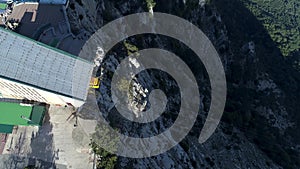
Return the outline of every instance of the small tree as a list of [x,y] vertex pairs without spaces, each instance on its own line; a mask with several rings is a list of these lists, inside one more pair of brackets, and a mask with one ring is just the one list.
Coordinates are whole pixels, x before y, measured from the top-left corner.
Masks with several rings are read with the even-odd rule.
[[[117,150],[118,137],[115,133],[110,131],[110,129],[106,126],[102,124],[99,124],[96,129],[96,131],[93,135],[92,138],[90,145],[96,157],[96,161],[97,169],[113,169],[117,161],[117,157],[116,155],[111,153],[112,152],[116,152]],[[104,146],[104,144],[107,150],[107,148],[110,150],[108,151],[101,147]]]
[[140,54],[138,53],[139,49],[134,45],[133,45],[126,41],[123,42],[123,43],[125,47],[127,50],[127,55],[129,56],[133,54],[135,54],[135,56],[138,56]]
[[90,147],[91,145],[93,151],[97,157],[96,161],[97,169],[113,169],[115,165],[117,160],[117,156],[113,154],[112,154],[104,149],[98,145],[97,144],[97,143],[93,141],[90,143]]
[[153,13],[153,8],[154,8],[156,4],[157,3],[153,1],[155,0],[146,0],[148,11],[151,12],[152,11]]
[[25,169],[36,169],[38,168],[33,165],[29,165],[24,168]]

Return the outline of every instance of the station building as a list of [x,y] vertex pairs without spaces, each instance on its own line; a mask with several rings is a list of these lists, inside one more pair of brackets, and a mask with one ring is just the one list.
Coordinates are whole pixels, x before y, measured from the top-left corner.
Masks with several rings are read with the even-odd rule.
[[90,80],[92,76],[93,64],[78,57],[36,41],[8,30],[0,28],[0,96],[4,98],[23,99],[32,100],[49,104],[55,104],[62,105],[71,104],[76,107],[82,106],[85,102],[88,92]]

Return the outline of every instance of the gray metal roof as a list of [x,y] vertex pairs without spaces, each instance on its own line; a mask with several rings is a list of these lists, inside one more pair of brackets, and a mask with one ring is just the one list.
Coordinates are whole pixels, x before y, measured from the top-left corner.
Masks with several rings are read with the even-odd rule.
[[39,3],[46,4],[63,4],[63,5],[67,3],[67,0],[40,0]]
[[90,79],[92,75],[93,65],[92,63],[80,59],[75,56],[69,54],[54,48],[52,48],[43,44],[7,30],[0,29],[0,76],[12,80],[23,83],[49,91],[82,100],[86,100]]

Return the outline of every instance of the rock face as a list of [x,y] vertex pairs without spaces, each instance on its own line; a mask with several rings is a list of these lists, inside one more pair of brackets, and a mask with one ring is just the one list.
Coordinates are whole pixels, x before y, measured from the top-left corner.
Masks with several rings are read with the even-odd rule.
[[[154,12],[163,12],[176,15],[186,19],[199,27],[210,39],[219,53],[226,72],[228,88],[228,94],[226,108],[220,125],[212,137],[204,144],[198,144],[198,137],[209,109],[210,99],[210,86],[206,71],[201,62],[195,59],[194,54],[183,44],[167,37],[156,35],[150,35],[130,37],[126,40],[141,49],[153,47],[166,49],[175,53],[188,64],[196,77],[201,95],[201,104],[197,122],[187,137],[178,145],[166,153],[150,158],[134,159],[119,157],[117,166],[121,168],[232,168],[299,168],[300,135],[297,131],[299,127],[300,95],[300,78],[299,73],[292,71],[281,56],[279,51],[258,22],[252,17],[255,21],[243,18],[251,14],[245,13],[239,13],[243,6],[238,0],[225,0],[225,2],[213,1],[208,5],[203,1],[192,0],[188,1],[174,0],[156,1]],[[176,82],[168,74],[158,71],[145,71],[137,76],[132,84],[132,91],[135,102],[140,101],[136,106],[139,110],[149,108],[148,97],[149,92],[158,88],[164,91],[168,97],[168,104],[163,115],[152,123],[141,125],[127,120],[115,111],[111,96],[111,80],[113,73],[122,59],[127,55],[127,50],[122,43],[114,47],[104,59],[98,74],[102,80],[101,86],[97,93],[98,104],[103,115],[113,127],[117,128],[124,134],[137,137],[144,137],[156,135],[169,128],[177,117],[180,98]],[[71,0],[68,10],[68,14],[73,32],[78,32],[86,31],[92,34],[106,23],[122,16],[134,13],[147,11],[146,2],[136,0],[122,1],[112,0]],[[256,33],[247,29],[249,25],[255,29]]]

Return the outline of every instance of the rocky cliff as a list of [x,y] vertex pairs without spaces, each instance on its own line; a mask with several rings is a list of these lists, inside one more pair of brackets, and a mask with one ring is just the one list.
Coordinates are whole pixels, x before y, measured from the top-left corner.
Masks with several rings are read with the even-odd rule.
[[[228,87],[227,103],[221,123],[212,137],[204,144],[198,144],[198,137],[209,109],[210,97],[210,86],[208,77],[204,67],[191,50],[179,41],[158,35],[149,35],[129,37],[126,41],[139,49],[154,48],[166,49],[175,53],[188,64],[196,77],[201,95],[201,104],[197,122],[187,137],[178,145],[166,153],[150,158],[134,159],[119,157],[116,166],[120,168],[226,168],[230,169],[237,168],[299,168],[300,136],[298,131],[300,123],[299,119],[300,83],[299,72],[295,72],[286,61],[263,27],[255,18],[238,0],[211,1],[197,0],[166,0],[157,2],[153,12],[163,12],[179,16],[188,20],[200,28],[210,39],[219,53],[226,72]],[[135,98],[147,107],[147,92],[157,88],[163,90],[168,97],[168,103],[165,113],[153,123],[142,125],[124,119],[113,107],[110,88],[112,75],[120,61],[126,56],[128,48],[121,42],[110,51],[98,72],[102,80],[101,86],[97,93],[98,104],[102,113],[112,126],[119,129],[124,134],[137,137],[143,137],[157,134],[171,126],[177,116],[180,97],[176,83],[168,74],[158,71],[144,71],[136,77],[132,88]],[[86,31],[92,34],[106,23],[123,16],[134,13],[148,11],[146,1],[130,0],[71,0],[68,9],[68,16],[74,33]]]

